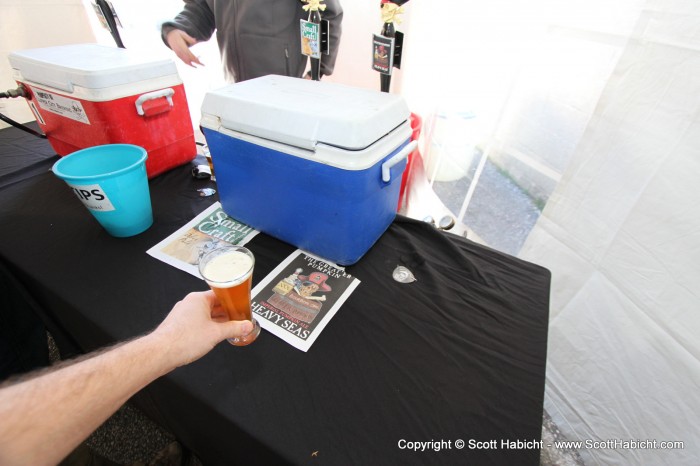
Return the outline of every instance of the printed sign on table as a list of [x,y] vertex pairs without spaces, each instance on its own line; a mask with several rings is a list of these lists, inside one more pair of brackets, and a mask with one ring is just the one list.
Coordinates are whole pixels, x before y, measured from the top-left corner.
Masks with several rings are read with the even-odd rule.
[[262,327],[295,347],[304,351],[308,350],[326,325],[361,281],[347,273],[342,268],[298,250],[293,253],[252,290],[252,311]]

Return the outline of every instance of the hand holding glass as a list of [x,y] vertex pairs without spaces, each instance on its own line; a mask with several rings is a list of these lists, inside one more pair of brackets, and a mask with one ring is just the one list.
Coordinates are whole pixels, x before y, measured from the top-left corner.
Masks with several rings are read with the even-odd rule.
[[214,292],[228,314],[230,320],[250,320],[253,324],[253,329],[248,335],[238,338],[228,339],[229,343],[236,346],[245,346],[253,342],[260,333],[260,325],[252,316],[250,296],[254,263],[254,256],[247,248],[239,246],[233,246],[215,249],[204,256],[199,260],[199,270],[201,275]]

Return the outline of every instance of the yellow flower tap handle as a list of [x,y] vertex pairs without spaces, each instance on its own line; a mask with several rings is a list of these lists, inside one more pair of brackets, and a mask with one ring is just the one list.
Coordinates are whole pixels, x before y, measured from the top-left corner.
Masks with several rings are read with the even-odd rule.
[[321,2],[324,0],[304,0],[307,4],[302,7],[305,11],[319,11],[317,10],[323,11],[326,9],[326,5]]
[[403,21],[397,16],[404,13],[404,8],[393,3],[389,2],[382,4],[381,12],[381,18],[384,23],[392,23],[399,24]]

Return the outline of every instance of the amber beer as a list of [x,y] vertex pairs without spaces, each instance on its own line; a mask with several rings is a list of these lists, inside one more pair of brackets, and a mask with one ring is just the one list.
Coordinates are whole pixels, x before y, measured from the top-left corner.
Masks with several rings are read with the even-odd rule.
[[252,316],[250,299],[252,276],[254,265],[254,256],[247,248],[236,246],[217,249],[204,256],[199,263],[200,274],[214,292],[228,314],[230,320],[251,320],[254,325],[253,331],[244,337],[227,340],[232,344],[238,346],[244,346],[253,342],[260,333],[260,327],[258,323]]

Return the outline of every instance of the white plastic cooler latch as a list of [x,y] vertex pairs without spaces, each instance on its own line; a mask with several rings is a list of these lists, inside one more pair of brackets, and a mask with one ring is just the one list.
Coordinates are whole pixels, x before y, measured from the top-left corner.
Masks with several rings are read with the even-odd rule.
[[414,151],[417,146],[417,141],[412,141],[405,146],[402,150],[382,164],[382,179],[384,183],[389,183],[391,179],[391,168],[400,163],[403,159],[407,158],[410,153]]
[[170,107],[173,107],[173,102],[172,97],[174,94],[174,90],[171,88],[167,88],[143,94],[136,99],[135,104],[138,115],[144,116],[146,112],[144,111],[143,104],[148,101],[157,99],[162,98],[166,98]]

